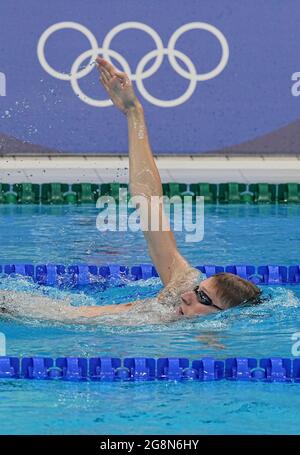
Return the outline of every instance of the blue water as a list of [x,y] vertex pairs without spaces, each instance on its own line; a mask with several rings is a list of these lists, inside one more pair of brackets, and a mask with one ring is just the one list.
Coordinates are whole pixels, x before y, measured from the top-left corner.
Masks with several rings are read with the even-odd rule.
[[[207,384],[199,383],[72,383],[12,380],[0,380],[0,434],[181,434],[272,434],[276,433],[297,434],[300,428],[300,397],[298,384],[230,383],[225,381]],[[300,331],[300,287],[275,287],[267,289],[272,295],[272,301],[260,307],[248,309],[234,309],[222,314],[159,326],[129,327],[89,327],[69,325],[63,327],[34,323],[30,325],[19,322],[0,322],[0,331],[6,334],[8,355],[40,355],[57,357],[66,355],[91,356],[109,355],[118,356],[184,356],[193,359],[208,355],[223,358],[231,356],[292,356],[292,334]],[[65,263],[84,262],[100,264],[109,262],[132,264],[149,261],[146,251],[146,246],[141,234],[119,233],[100,234],[95,227],[97,212],[95,208],[69,206],[61,207],[1,206],[0,211],[1,262],[56,262]],[[179,247],[192,264],[211,263],[225,264],[246,262],[257,265],[266,263],[299,264],[300,239],[299,230],[300,206],[241,206],[207,206],[205,214],[205,238],[200,244],[185,244],[183,234],[176,234]],[[154,295],[161,287],[158,279],[129,283],[121,287],[111,286],[104,290],[100,285],[79,290],[43,288],[21,278],[0,279],[0,289],[17,289],[40,294],[42,292],[54,297],[72,296],[74,304],[111,304]]]

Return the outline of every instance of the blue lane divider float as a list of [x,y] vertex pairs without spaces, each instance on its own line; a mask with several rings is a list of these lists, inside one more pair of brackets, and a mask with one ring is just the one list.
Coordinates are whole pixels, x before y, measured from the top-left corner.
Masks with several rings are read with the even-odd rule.
[[220,360],[208,357],[191,361],[186,358],[145,358],[141,357],[120,359],[121,358],[103,357],[86,358],[80,357],[63,357],[55,359],[44,357],[0,357],[0,379],[25,379],[48,380],[81,381],[149,381],[157,380],[164,381],[180,381],[191,380],[200,382],[226,380],[230,381],[271,382],[293,382],[300,383],[300,359],[294,359],[274,357],[258,359],[237,357]]
[[[62,285],[82,286],[95,283],[100,280],[106,281],[111,280],[129,280],[133,281],[158,277],[158,273],[152,264],[142,264],[131,267],[132,268],[118,264],[110,264],[98,266],[94,265],[82,264],[65,265],[61,264],[1,264],[0,269],[0,275],[14,276],[19,275],[31,278],[38,284],[51,286]],[[259,285],[286,285],[290,284],[295,285],[300,284],[300,265],[281,266],[279,265],[264,265],[256,267],[252,265],[230,265],[226,266],[208,265],[200,265],[195,267],[209,278],[217,273],[224,272],[229,272],[238,275]]]

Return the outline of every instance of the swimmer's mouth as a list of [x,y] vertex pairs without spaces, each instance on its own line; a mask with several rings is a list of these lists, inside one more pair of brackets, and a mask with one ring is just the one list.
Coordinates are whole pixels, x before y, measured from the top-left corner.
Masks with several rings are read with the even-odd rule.
[[184,316],[184,315],[183,311],[181,307],[179,307],[178,310],[179,315]]

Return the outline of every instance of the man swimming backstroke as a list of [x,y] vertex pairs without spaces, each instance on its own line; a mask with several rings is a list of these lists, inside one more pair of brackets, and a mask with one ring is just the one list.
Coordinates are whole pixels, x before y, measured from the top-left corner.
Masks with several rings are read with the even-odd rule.
[[[192,317],[220,312],[242,304],[259,304],[260,289],[251,282],[229,273],[220,273],[207,279],[201,279],[201,274],[184,259],[177,248],[173,232],[162,228],[166,222],[163,206],[158,204],[159,230],[143,230],[152,260],[158,272],[164,287],[155,299],[147,299],[130,303],[104,306],[72,306],[69,301],[55,300],[42,296],[30,296],[26,293],[0,291],[0,310],[3,314],[63,322],[96,322],[103,319],[108,320],[115,315],[119,315],[115,321],[122,324],[171,322],[184,317]],[[159,173],[154,160],[150,144],[142,105],[136,96],[129,77],[124,73],[117,70],[107,61],[99,57],[95,60],[100,74],[100,81],[114,104],[127,117],[129,144],[129,175],[131,196],[142,196],[147,202],[146,206],[147,214],[141,210],[141,220],[147,216],[147,223],[151,224],[151,201],[154,196],[162,197],[162,185]]]

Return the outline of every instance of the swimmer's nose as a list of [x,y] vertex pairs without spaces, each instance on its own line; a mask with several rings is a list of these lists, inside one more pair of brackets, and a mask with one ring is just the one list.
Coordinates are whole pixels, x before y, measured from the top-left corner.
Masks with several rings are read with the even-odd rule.
[[187,292],[181,295],[181,299],[183,302],[184,303],[187,305],[191,304],[190,303],[190,299],[189,299],[191,292]]

